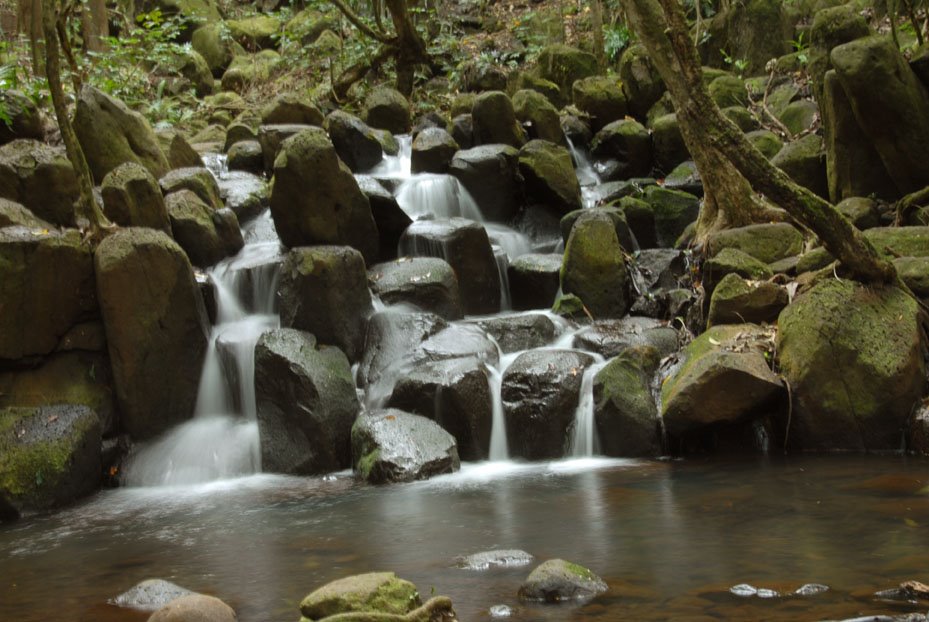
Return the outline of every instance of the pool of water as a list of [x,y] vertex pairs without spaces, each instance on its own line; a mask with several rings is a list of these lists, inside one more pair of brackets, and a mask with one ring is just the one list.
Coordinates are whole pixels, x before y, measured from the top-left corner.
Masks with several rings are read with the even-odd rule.
[[[103,492],[73,508],[0,527],[0,620],[23,622],[54,620],[144,621],[148,616],[110,606],[106,601],[144,578],[162,578],[224,599],[236,609],[242,622],[297,620],[299,600],[325,582],[356,573],[389,569],[414,582],[426,598],[433,592],[452,597],[461,620],[489,619],[488,608],[501,603],[517,608],[513,620],[835,620],[873,613],[925,612],[929,605],[879,600],[872,594],[912,579],[929,582],[929,460],[909,458],[829,456],[724,460],[650,461],[585,460],[538,465],[503,463],[465,465],[461,473],[414,484],[374,487],[356,483],[348,473],[326,478],[253,477],[188,488],[121,489]],[[611,592],[586,604],[550,607],[521,605],[514,595],[532,566],[479,572],[456,568],[455,557],[496,548],[521,548],[541,559],[560,557],[588,566],[608,582]],[[736,596],[729,589],[739,583],[776,591],[782,596],[770,598]],[[807,598],[788,594],[805,583],[827,584],[829,591]]]

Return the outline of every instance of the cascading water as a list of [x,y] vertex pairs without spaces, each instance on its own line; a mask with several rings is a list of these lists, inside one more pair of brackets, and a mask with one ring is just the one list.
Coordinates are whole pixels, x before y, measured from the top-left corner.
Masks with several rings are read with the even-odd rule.
[[593,384],[596,375],[606,364],[601,362],[589,366],[584,372],[579,397],[579,402],[575,414],[572,436],[569,446],[571,457],[591,457],[599,454],[600,448],[596,427],[595,417]]
[[601,183],[601,179],[594,169],[588,157],[583,151],[576,148],[571,140],[566,136],[566,140],[573,160],[578,181],[581,187],[583,204],[585,208],[594,207],[596,202],[596,193],[592,190]]

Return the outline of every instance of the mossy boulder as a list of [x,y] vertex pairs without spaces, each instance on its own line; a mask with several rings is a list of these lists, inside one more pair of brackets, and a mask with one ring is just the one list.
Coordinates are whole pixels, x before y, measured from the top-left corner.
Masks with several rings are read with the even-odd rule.
[[739,249],[763,263],[769,264],[801,253],[803,249],[803,236],[797,228],[787,223],[765,223],[723,230],[713,233],[707,240],[706,246],[708,256],[713,257],[726,248],[732,248]]
[[661,453],[659,430],[658,409],[652,394],[651,383],[659,361],[659,352],[651,346],[638,346],[624,350],[597,373],[594,379],[594,412],[601,448],[605,455],[621,457],[655,456]]
[[581,196],[579,183],[576,176],[570,154],[567,149],[545,140],[535,139],[523,146],[519,153],[519,170],[524,180],[526,194],[531,200],[548,207],[558,213],[565,213],[581,207]]
[[661,388],[662,418],[666,429],[673,435],[681,435],[713,425],[735,423],[760,416],[785,394],[783,383],[770,368],[766,356],[772,345],[772,334],[752,324],[719,325],[710,328],[687,346],[682,353],[683,362],[675,372],[664,381]]
[[517,121],[512,101],[503,91],[491,91],[480,94],[475,100],[471,111],[473,127],[474,145],[497,144],[504,144],[519,148],[526,142],[525,134]]
[[197,97],[204,97],[212,94],[215,87],[214,79],[210,68],[203,56],[191,48],[183,51],[178,57],[176,62],[177,72],[192,86]]
[[220,78],[236,56],[245,54],[245,50],[237,43],[225,35],[225,26],[220,20],[202,25],[193,32],[191,39],[192,48],[202,56],[214,78]]
[[789,103],[778,117],[783,124],[792,134],[797,135],[810,131],[816,125],[816,121],[820,118],[819,107],[814,101],[807,99],[803,99]]
[[379,572],[351,576],[331,582],[309,594],[301,601],[300,610],[302,615],[311,620],[318,620],[339,614],[358,613],[380,613],[400,616],[417,608],[421,603],[420,596],[414,584],[399,578],[393,572]]
[[170,234],[171,230],[163,195],[158,182],[146,168],[134,162],[127,162],[114,169],[104,177],[102,184],[103,209],[105,214],[113,223],[126,227],[134,226],[158,229]]
[[[274,163],[274,179],[270,197],[271,213],[281,240],[286,246],[293,247],[311,244],[347,244],[360,250],[366,261],[375,262],[378,256],[378,235],[368,200],[348,168],[339,160],[334,146],[321,128],[306,128],[285,141]],[[308,187],[314,188],[314,193],[305,192]]]
[[640,249],[656,248],[658,244],[656,232],[655,212],[649,203],[641,199],[630,196],[626,196],[613,204],[623,211],[627,222],[638,243]]
[[655,119],[651,125],[655,164],[660,171],[667,173],[673,170],[676,166],[690,158],[690,154],[684,141],[676,114],[672,113]]
[[552,559],[544,562],[534,569],[519,588],[518,595],[521,601],[552,603],[566,601],[587,600],[608,590],[606,583],[589,569],[574,563],[559,559]]
[[368,279],[372,292],[388,305],[406,303],[449,320],[461,319],[463,315],[459,291],[458,279],[452,267],[445,261],[439,258],[427,257],[407,257],[390,262],[378,264],[368,270]]
[[749,132],[760,128],[758,121],[752,113],[744,106],[740,105],[724,107],[721,112],[744,132]]
[[196,194],[189,190],[183,189],[169,194],[164,201],[170,221],[173,237],[189,257],[192,264],[201,268],[206,268],[229,256],[233,255],[241,249],[244,243],[237,217],[232,210],[225,208],[217,210],[207,204]]
[[19,203],[4,198],[0,198],[0,228],[19,226],[37,229],[52,229],[53,225],[39,218],[24,206]]
[[614,77],[594,76],[576,81],[572,87],[573,102],[578,109],[591,117],[591,129],[596,132],[603,128],[607,124],[624,118],[629,111],[627,97],[622,88],[622,82]]
[[783,142],[771,130],[762,129],[749,132],[745,135],[748,141],[769,160],[775,156],[783,148]]
[[872,199],[865,197],[849,197],[836,205],[836,209],[859,229],[864,230],[876,227],[880,225],[880,214],[876,202]]
[[0,197],[20,203],[38,217],[53,224],[71,226],[76,225],[74,207],[79,195],[77,178],[63,148],[50,146],[31,139],[18,139],[0,147]]
[[894,260],[894,265],[902,281],[910,288],[913,293],[922,298],[924,302],[929,301],[929,257],[902,257]]
[[322,127],[325,117],[316,105],[295,93],[285,93],[277,96],[261,110],[261,124],[301,124]]
[[131,110],[122,102],[89,85],[84,85],[78,99],[73,123],[75,132],[81,144],[91,171],[96,182],[100,183],[111,170],[128,161],[139,163],[146,168],[157,178],[162,177],[170,168],[151,125],[141,114]]
[[629,110],[640,120],[644,119],[652,107],[667,90],[657,70],[652,63],[644,46],[640,44],[633,44],[624,51],[619,62],[619,74],[624,92],[626,94]]
[[227,20],[226,25],[230,36],[238,43],[248,50],[270,49],[276,46],[276,36],[281,32],[281,22],[273,16],[265,14],[236,19]]
[[162,192],[166,195],[183,190],[189,190],[195,194],[212,209],[221,209],[224,205],[216,179],[206,167],[189,167],[173,170],[158,180]]
[[241,94],[254,84],[268,81],[273,73],[283,61],[280,56],[275,50],[263,50],[255,54],[239,54],[234,57],[222,75],[221,82],[223,91],[229,91]]
[[286,32],[291,33],[300,40],[301,44],[308,45],[313,43],[326,31],[335,31],[340,29],[340,14],[336,11],[323,12],[313,9],[305,9],[296,13],[285,25]]
[[777,349],[780,369],[790,384],[793,396],[792,448],[808,450],[848,450],[859,451],[899,449],[906,421],[925,390],[926,373],[918,305],[913,299],[895,287],[863,286],[852,281],[829,278],[821,281],[796,299],[780,316]]
[[725,74],[714,79],[709,83],[708,87],[710,95],[713,100],[720,108],[724,108],[732,106],[746,106],[748,102],[748,95],[746,90],[745,83],[742,79],[730,74]]
[[796,183],[806,188],[821,197],[829,199],[826,165],[826,156],[823,146],[822,138],[814,134],[809,134],[785,145],[771,160],[771,163],[785,172]]
[[880,227],[867,230],[864,235],[879,251],[884,252],[896,257],[929,257],[929,226],[912,226],[910,227]]
[[721,250],[703,263],[703,286],[707,296],[711,296],[716,286],[727,274],[734,273],[744,278],[752,280],[766,280],[772,277],[773,273],[766,263],[761,262],[744,251],[734,247],[729,247]]
[[171,17],[176,18],[181,27],[181,41],[187,41],[191,30],[201,24],[208,23],[221,22],[221,16],[216,0],[149,0],[139,7],[146,11],[159,10],[165,18]]
[[591,154],[598,159],[615,159],[617,163],[616,179],[626,179],[648,175],[652,168],[652,139],[647,129],[635,120],[629,119],[623,119],[609,124],[602,128],[594,137],[591,144]]
[[441,174],[447,173],[452,159],[459,150],[459,146],[452,136],[442,128],[432,127],[423,130],[418,133],[412,144],[411,161],[411,169],[414,174],[423,172]]
[[50,353],[58,347],[60,339],[75,325],[95,314],[96,306],[92,257],[89,248],[82,243],[80,232],[75,230],[33,229],[20,226],[0,228],[0,359],[13,359]]
[[533,72],[534,76],[553,83],[558,86],[560,97],[554,104],[560,108],[569,102],[573,84],[578,80],[596,75],[598,71],[596,58],[591,54],[563,44],[553,44],[542,49],[539,54]]
[[173,600],[156,611],[149,617],[147,622],[186,622],[196,620],[206,622],[237,622],[238,618],[232,608],[221,600],[215,597],[202,594],[189,594]]
[[699,213],[699,199],[688,193],[656,186],[648,186],[645,191],[643,199],[652,209],[654,215],[657,240],[658,245],[662,247],[671,247],[686,229],[689,224],[695,221]]
[[708,327],[720,324],[757,323],[774,323],[782,310],[788,303],[788,295],[786,289],[770,281],[760,281],[746,280],[734,273],[730,273],[725,276],[714,289],[710,302],[707,323]]
[[374,128],[388,131],[394,134],[408,134],[411,128],[410,104],[406,97],[395,89],[381,86],[369,92],[364,103],[364,119],[367,124]]
[[[264,162],[263,151],[260,143],[256,140],[246,140],[234,143],[228,150],[227,157],[227,166],[230,171],[243,171],[258,176],[262,175],[264,170]],[[237,210],[237,216],[242,215]]]
[[167,158],[170,169],[189,167],[196,167],[203,166],[203,162],[199,154],[193,148],[188,140],[183,134],[172,128],[165,127],[156,129],[156,134],[163,152]]
[[836,46],[870,35],[870,29],[866,20],[859,10],[851,2],[834,7],[828,7],[815,13],[810,30],[810,47],[808,53],[809,62],[808,66],[815,99],[822,107],[824,82],[826,73],[833,68],[829,54]]
[[465,92],[478,93],[486,91],[505,90],[507,86],[507,74],[501,67],[480,58],[471,58],[463,61],[458,68],[458,85],[461,91]]
[[780,0],[748,0],[744,2],[732,4],[725,15],[727,51],[732,58],[746,62],[745,69],[749,75],[757,75],[764,72],[767,62],[790,51],[790,42],[793,37],[793,29],[784,2]]
[[542,139],[559,145],[566,146],[565,136],[562,130],[558,112],[548,99],[543,95],[535,91],[523,89],[513,94],[512,103],[517,120],[529,126],[528,133],[531,138]]
[[578,295],[594,318],[618,318],[623,316],[630,307],[629,278],[614,223],[606,214],[592,213],[580,216],[573,226],[565,248],[561,277],[561,286],[564,293]]
[[68,503],[95,490],[99,482],[101,467],[101,425],[96,413],[86,406],[58,405],[34,408],[0,408],[0,521],[14,519],[24,512],[47,509]]
[[107,237],[97,248],[94,258],[98,300],[104,323],[120,414],[121,429],[137,440],[151,438],[192,416],[197,396],[200,374],[207,345],[207,322],[206,311],[188,259],[181,247],[162,232],[145,228],[125,228]]
[[516,78],[514,87],[516,91],[523,90],[531,90],[539,93],[546,97],[552,104],[557,106],[558,102],[562,101],[561,90],[558,85],[548,80],[534,76],[530,73],[520,72]]
[[623,209],[616,206],[586,208],[568,213],[560,221],[562,240],[566,245],[573,228],[578,219],[585,214],[600,213],[607,215],[614,224],[618,241],[626,253],[633,253],[636,249],[634,237],[628,224],[627,218]]
[[341,160],[354,172],[363,172],[372,168],[382,160],[384,151],[376,130],[370,127],[357,117],[342,111],[334,111],[326,117],[325,126],[336,152]]
[[35,102],[19,90],[7,89],[0,93],[0,107],[5,113],[7,119],[0,123],[0,146],[17,139],[27,139],[42,140],[44,136],[44,129],[41,115]]

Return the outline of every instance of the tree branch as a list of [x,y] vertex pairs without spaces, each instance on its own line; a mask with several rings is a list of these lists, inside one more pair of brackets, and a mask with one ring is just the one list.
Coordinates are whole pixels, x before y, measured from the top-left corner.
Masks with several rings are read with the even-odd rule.
[[391,42],[391,37],[385,33],[376,31],[371,28],[342,0],[330,0],[349,21],[361,32],[371,38],[381,43],[387,44]]

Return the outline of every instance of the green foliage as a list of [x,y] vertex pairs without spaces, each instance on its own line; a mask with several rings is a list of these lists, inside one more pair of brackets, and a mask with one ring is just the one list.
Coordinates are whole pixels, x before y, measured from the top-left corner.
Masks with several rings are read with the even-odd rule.
[[[27,60],[29,55],[25,42],[21,40],[6,41],[0,40],[0,92],[8,90],[17,90],[23,93],[37,104],[45,99],[48,93],[47,82],[44,77],[36,78],[32,73]],[[4,100],[0,97],[0,121],[8,126],[12,124],[12,119],[5,105]]]
[[749,61],[744,58],[735,58],[733,57],[723,49],[720,49],[724,63],[732,68],[740,78],[744,76],[743,75],[748,66]]
[[790,43],[797,54],[797,58],[801,66],[802,65],[807,65],[809,60],[808,52],[809,44],[805,39],[804,32],[800,32],[800,33],[796,40],[791,40]]
[[604,51],[607,58],[610,62],[615,62],[633,39],[633,34],[625,24],[604,24]]

